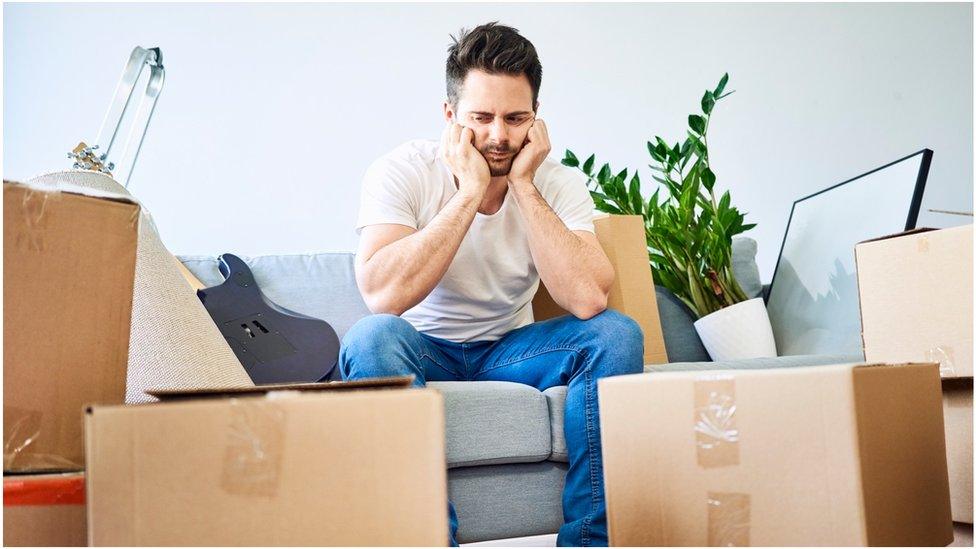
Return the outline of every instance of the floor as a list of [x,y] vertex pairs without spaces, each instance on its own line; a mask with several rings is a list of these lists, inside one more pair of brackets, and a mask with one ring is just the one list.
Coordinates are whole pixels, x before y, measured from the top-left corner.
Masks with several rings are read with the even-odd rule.
[[[556,543],[556,534],[545,535],[495,540],[466,544],[461,544],[461,547],[554,547]],[[955,539],[949,546],[952,547],[973,547],[974,543],[973,530],[973,524],[954,523]]]

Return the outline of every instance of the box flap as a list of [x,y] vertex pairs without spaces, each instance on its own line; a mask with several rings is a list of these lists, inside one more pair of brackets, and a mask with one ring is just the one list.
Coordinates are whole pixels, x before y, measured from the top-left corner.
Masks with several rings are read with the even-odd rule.
[[916,234],[933,231],[940,230],[940,229],[935,228],[922,227],[909,230],[864,240],[858,243],[859,244],[884,240]]
[[3,180],[3,184],[23,187],[33,191],[49,193],[55,193],[59,192],[64,193],[85,196],[138,205],[141,205],[135,198],[130,195],[110,192],[105,190],[66,183],[59,183],[55,186],[47,185],[39,185],[9,180]]
[[415,375],[405,375],[352,380],[348,381],[337,381],[306,383],[290,383],[268,384],[249,387],[220,387],[181,389],[157,389],[147,390],[146,393],[162,400],[174,400],[196,398],[238,397],[252,395],[261,395],[276,391],[327,391],[378,388],[403,388],[410,387],[415,379]]

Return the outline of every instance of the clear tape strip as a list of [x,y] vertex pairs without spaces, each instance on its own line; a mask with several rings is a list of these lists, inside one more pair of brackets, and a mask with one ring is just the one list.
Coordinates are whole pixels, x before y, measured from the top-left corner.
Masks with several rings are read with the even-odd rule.
[[4,471],[15,472],[29,470],[71,470],[83,468],[83,464],[56,454],[36,452],[38,440],[42,433],[42,422],[43,414],[38,410],[33,410],[10,406],[4,406],[3,410],[4,418]]
[[750,546],[750,495],[742,493],[720,492],[707,492],[708,546],[733,547]]
[[282,408],[272,401],[261,398],[231,399],[230,418],[221,477],[221,488],[228,493],[246,496],[274,497],[277,493],[283,456],[285,432],[285,414]]
[[708,376],[697,379],[694,383],[694,428],[696,439],[697,460],[700,467],[709,468],[737,465],[739,461],[739,431],[736,425],[735,383],[731,376]]
[[60,199],[60,191],[48,192],[26,187],[21,204],[21,210],[24,222],[23,229],[16,234],[16,247],[23,250],[35,252],[41,252],[45,250],[44,229],[43,223],[49,199]]
[[938,363],[940,367],[940,375],[943,377],[950,377],[955,375],[955,354],[953,348],[946,345],[936,346],[927,350],[925,354],[925,358],[927,362],[931,362]]

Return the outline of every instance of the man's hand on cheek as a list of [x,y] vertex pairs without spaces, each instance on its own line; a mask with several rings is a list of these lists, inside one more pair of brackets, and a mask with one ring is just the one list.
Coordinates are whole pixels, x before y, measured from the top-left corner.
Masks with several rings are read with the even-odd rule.
[[509,175],[510,184],[514,186],[533,185],[534,176],[536,171],[551,151],[551,146],[546,126],[543,120],[536,118],[529,130],[522,148],[514,160]]
[[441,141],[440,154],[450,169],[456,180],[460,192],[467,193],[480,199],[484,194],[490,181],[489,167],[484,157],[473,145],[474,138],[472,130],[452,122],[445,128]]

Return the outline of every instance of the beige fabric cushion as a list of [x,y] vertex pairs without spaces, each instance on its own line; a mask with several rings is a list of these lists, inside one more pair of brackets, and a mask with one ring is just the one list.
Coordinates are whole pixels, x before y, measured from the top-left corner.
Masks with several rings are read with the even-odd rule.
[[[148,389],[159,388],[228,387],[252,386],[252,382],[192,289],[180,273],[175,259],[163,245],[148,210],[143,205],[138,238],[126,389],[126,403],[148,402],[156,400],[143,392]],[[56,187],[61,184],[70,184],[128,195],[128,191],[108,175],[92,171],[70,170],[37,176],[28,182],[33,185]]]

